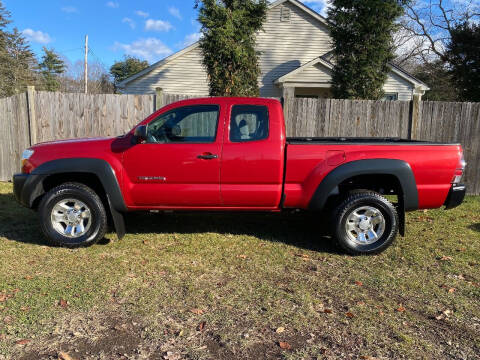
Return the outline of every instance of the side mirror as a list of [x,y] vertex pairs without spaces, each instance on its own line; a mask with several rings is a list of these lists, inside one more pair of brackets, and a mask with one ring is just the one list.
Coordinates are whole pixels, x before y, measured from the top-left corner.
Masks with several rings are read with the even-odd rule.
[[134,132],[134,137],[136,144],[141,143],[147,140],[147,126],[145,125],[139,125],[141,126],[137,126]]

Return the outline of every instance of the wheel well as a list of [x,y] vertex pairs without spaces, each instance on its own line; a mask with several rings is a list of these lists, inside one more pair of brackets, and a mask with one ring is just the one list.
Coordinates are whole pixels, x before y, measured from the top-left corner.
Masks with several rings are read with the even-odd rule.
[[40,202],[43,195],[55,187],[65,183],[72,182],[80,183],[89,187],[100,197],[103,203],[106,210],[108,211],[109,209],[107,196],[104,188],[99,178],[95,174],[89,173],[60,173],[51,175],[45,178],[42,183],[44,194],[35,199],[33,203],[33,208],[37,208]]
[[362,189],[374,191],[380,194],[385,195],[395,195],[400,198],[403,194],[402,187],[397,177],[393,175],[385,174],[376,174],[372,175],[365,175],[355,176],[347,179],[343,181],[338,186],[338,190],[340,194],[344,194],[353,190],[357,190]]

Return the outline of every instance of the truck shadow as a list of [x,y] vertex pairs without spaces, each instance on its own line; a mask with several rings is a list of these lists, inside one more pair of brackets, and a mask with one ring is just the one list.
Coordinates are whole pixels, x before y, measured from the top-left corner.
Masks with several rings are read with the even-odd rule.
[[237,235],[252,236],[265,241],[280,242],[297,247],[320,252],[336,253],[340,252],[334,244],[328,233],[328,222],[319,214],[300,213],[296,214],[231,213],[169,213],[165,214],[131,213],[126,216],[127,229],[128,233],[150,233],[179,234],[214,233],[224,235]]
[[480,232],[480,223],[475,223],[477,224],[473,224],[468,226],[469,228],[470,229],[475,231]]
[[[265,241],[280,242],[301,248],[322,252],[337,253],[339,252],[328,235],[328,223],[322,219],[321,215],[304,213],[300,214],[225,213],[175,213],[159,214],[144,212],[126,214],[127,233],[130,237],[136,234],[153,234],[157,233],[170,234],[189,234],[212,233],[224,235],[239,235],[252,236]],[[42,246],[49,246],[48,242],[42,236],[38,221],[38,214],[17,204],[12,194],[0,194],[0,237],[13,241]],[[110,242],[106,239],[100,241],[98,245],[105,245]]]

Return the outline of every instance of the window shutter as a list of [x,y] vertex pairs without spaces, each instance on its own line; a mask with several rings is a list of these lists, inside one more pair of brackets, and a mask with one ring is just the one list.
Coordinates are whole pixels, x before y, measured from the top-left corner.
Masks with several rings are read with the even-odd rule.
[[289,22],[291,17],[291,13],[290,9],[284,6],[282,6],[281,9],[281,17],[280,21],[285,22]]

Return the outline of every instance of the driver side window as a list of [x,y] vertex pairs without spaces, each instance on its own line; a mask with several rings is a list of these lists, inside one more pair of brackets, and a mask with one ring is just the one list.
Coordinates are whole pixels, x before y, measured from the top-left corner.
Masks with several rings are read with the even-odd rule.
[[157,118],[149,123],[147,129],[147,143],[210,143],[215,141],[217,130],[219,114],[219,105],[196,105],[194,106],[188,106],[175,109],[161,115]]

